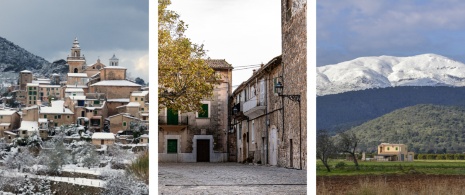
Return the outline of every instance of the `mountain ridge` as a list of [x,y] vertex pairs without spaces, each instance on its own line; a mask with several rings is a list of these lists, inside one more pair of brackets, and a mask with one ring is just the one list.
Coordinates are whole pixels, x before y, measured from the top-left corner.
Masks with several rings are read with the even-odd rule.
[[440,55],[429,53],[409,57],[381,56],[362,57],[336,64],[317,67],[317,96],[336,94],[352,91],[357,91],[366,89],[381,88],[403,86],[453,86],[460,87],[465,86],[465,64]]

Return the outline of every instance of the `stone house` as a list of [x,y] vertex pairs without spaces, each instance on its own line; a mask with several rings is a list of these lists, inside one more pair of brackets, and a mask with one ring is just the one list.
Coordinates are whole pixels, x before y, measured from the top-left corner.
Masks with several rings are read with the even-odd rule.
[[277,56],[271,60],[266,64],[261,66],[258,70],[253,70],[253,75],[246,81],[236,88],[232,95],[231,105],[231,124],[233,136],[237,139],[232,142],[236,150],[236,162],[253,162],[255,163],[284,166],[278,164],[279,150],[279,143],[278,134],[283,131],[279,131],[282,127],[282,97],[278,96],[275,86],[277,82],[281,80],[282,70],[282,56]]
[[11,132],[11,130],[15,130],[19,128],[20,126],[20,115],[14,110],[0,110],[0,138],[8,137],[5,131],[7,131]]
[[104,80],[90,85],[90,89],[89,92],[94,93],[104,93],[106,94],[108,99],[112,99],[129,98],[132,91],[140,91],[141,87],[141,85],[135,83],[130,81],[124,80]]
[[159,162],[223,162],[228,161],[228,147],[227,143],[228,135],[228,105],[229,97],[232,91],[232,66],[224,60],[209,59],[205,62],[214,70],[216,75],[220,78],[214,88],[212,97],[205,98],[201,101],[202,105],[202,112],[197,112],[181,113],[167,108],[160,105],[160,109],[158,121],[159,125],[158,138],[158,144]]
[[115,135],[113,133],[95,132],[92,136],[92,144],[95,145],[113,145],[115,142]]
[[283,95],[300,95],[300,103],[295,101],[287,101],[290,99],[285,97],[283,109],[284,116],[283,133],[281,131],[279,135],[280,144],[278,150],[278,165],[281,166],[300,169],[307,169],[307,117],[307,98],[306,94],[307,72],[307,23],[306,19],[307,11],[307,0],[281,0],[281,17],[282,39],[282,63],[283,73],[282,77]]
[[38,133],[36,134],[39,135],[39,130],[38,121],[27,121],[23,120],[22,122],[21,120],[21,125],[19,129],[18,128],[19,137],[24,138],[26,138],[33,135],[34,133]]
[[39,84],[35,83],[27,83],[26,88],[26,95],[27,93],[26,100],[26,106],[28,106],[28,107],[33,105],[37,105],[37,100],[39,100]]
[[414,157],[414,152],[408,152],[408,146],[404,144],[399,144],[381,143],[378,147],[378,155],[374,157],[377,161],[413,161]]
[[53,100],[59,100],[64,98],[63,93],[63,87],[62,87],[59,85],[39,85],[39,101],[40,99],[42,103],[47,103],[51,101],[52,100],[48,98],[53,98]]
[[74,115],[74,113],[69,109],[64,107],[64,100],[60,100],[56,101],[51,101],[51,106],[47,107],[39,107],[39,118],[47,119],[49,122],[50,126],[55,127],[57,127],[63,125],[73,124],[75,120]]
[[139,122],[140,120],[140,119],[130,115],[131,114],[125,113],[122,113],[118,114],[111,116],[108,117],[110,124],[110,132],[116,134],[120,132],[125,131],[130,129],[130,123],[133,122]]

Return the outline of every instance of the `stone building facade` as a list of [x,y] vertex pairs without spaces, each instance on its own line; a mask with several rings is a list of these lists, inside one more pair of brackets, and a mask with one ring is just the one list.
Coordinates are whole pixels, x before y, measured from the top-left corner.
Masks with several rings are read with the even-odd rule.
[[228,119],[229,106],[228,105],[229,98],[232,91],[232,66],[224,60],[209,59],[205,62],[214,70],[216,75],[220,78],[218,83],[215,85],[212,96],[205,98],[201,101],[203,112],[198,112],[180,113],[166,108],[162,108],[159,113],[159,138],[158,142],[159,146],[159,162],[224,162],[228,160],[228,134],[229,130]]
[[279,146],[278,133],[282,132],[282,119],[283,115],[282,108],[282,98],[276,93],[275,86],[278,81],[280,81],[282,73],[282,56],[277,56],[254,72],[252,76],[246,81],[241,84],[233,93],[232,98],[232,109],[231,126],[236,138],[235,142],[237,157],[237,162],[250,162],[262,164],[285,166],[284,164],[278,164]]
[[300,105],[296,102],[284,100],[284,130],[283,137],[279,137],[284,143],[280,145],[279,152],[279,160],[278,164],[288,167],[302,169],[306,169],[307,147],[306,139],[307,137],[307,94],[306,90],[307,76],[307,24],[306,20],[307,10],[307,0],[282,0],[281,10],[282,44],[282,55],[283,77],[282,82],[284,95],[300,95]]

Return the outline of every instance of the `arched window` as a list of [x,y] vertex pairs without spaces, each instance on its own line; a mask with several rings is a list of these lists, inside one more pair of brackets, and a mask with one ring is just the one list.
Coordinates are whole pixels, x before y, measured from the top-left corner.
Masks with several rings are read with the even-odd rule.
[[76,68],[74,68],[74,73],[78,73],[78,69]]
[[77,51],[74,52],[74,57],[77,57]]

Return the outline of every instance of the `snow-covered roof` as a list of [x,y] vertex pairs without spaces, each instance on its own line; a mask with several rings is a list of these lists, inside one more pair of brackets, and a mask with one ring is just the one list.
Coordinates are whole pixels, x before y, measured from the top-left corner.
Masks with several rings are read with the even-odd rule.
[[140,107],[140,103],[138,102],[131,102],[126,105],[128,107]]
[[104,69],[127,69],[127,68],[119,66],[106,66],[108,67],[104,67]]
[[0,123],[0,126],[10,126],[11,123]]
[[149,113],[141,113],[141,116],[149,116]]
[[92,139],[113,139],[114,141],[115,137],[113,133],[111,133],[95,132],[94,134],[93,132]]
[[128,98],[122,98],[118,99],[107,99],[107,102],[128,102],[131,100]]
[[68,75],[68,77],[86,77],[87,78],[88,77],[86,73],[67,73]]
[[36,131],[38,130],[38,122],[36,121],[22,121],[21,124],[21,128],[20,126],[19,130]]
[[61,76],[59,74],[55,73],[53,73],[52,76]]
[[45,118],[39,118],[38,121],[40,123],[48,122],[49,121]]
[[38,111],[42,114],[73,114],[73,113],[70,109],[66,108],[63,106],[64,102],[63,100],[56,100],[58,101],[53,101],[51,102],[52,106],[50,107],[40,107],[42,108]]
[[27,86],[39,86],[39,83],[27,83]]
[[140,87],[141,85],[125,80],[104,80],[91,85],[92,86],[131,86]]
[[86,96],[81,96],[75,95],[77,96],[70,96],[68,97],[72,100],[86,100]]
[[33,80],[32,83],[37,84],[46,84],[50,83],[50,80],[47,81],[43,80]]
[[144,134],[139,137],[143,138],[149,138],[149,135],[145,134]]
[[88,86],[86,85],[66,85],[67,88],[88,88]]
[[85,91],[81,88],[67,88],[66,87],[65,92],[83,92]]
[[135,96],[138,97],[143,96],[147,96],[149,92],[150,91],[133,91],[131,94],[131,96]]
[[116,116],[121,116],[121,115],[125,117],[133,119],[139,120],[141,119],[132,116],[128,113],[121,113],[107,117],[109,118],[118,117]]
[[11,135],[18,135],[10,131],[4,131],[4,133]]
[[32,72],[28,70],[25,70],[21,71],[21,73],[32,73]]
[[11,115],[17,112],[16,110],[0,110],[0,115]]
[[39,85],[39,87],[44,88],[58,88],[62,86],[58,85]]

